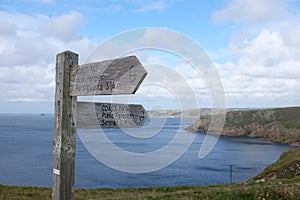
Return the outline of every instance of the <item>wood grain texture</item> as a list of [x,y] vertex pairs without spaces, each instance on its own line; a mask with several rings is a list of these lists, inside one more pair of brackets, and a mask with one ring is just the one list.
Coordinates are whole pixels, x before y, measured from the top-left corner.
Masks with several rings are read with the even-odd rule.
[[75,155],[76,133],[76,119],[77,101],[77,97],[73,97],[69,96],[69,87],[70,67],[78,65],[78,55],[70,51],[66,51],[57,55],[56,60],[56,80],[55,103],[55,119],[53,153],[53,187],[52,198],[55,200],[70,200],[74,199],[74,189]]
[[123,94],[134,94],[140,85],[147,74],[146,70],[145,70],[135,55],[111,60],[85,64],[77,66],[71,67],[70,76],[70,89],[69,94],[72,96],[104,95]]
[[148,115],[142,105],[130,104],[101,103],[85,102],[78,102],[77,111],[77,128],[86,129],[109,128],[136,128],[140,127],[144,124],[148,117]]

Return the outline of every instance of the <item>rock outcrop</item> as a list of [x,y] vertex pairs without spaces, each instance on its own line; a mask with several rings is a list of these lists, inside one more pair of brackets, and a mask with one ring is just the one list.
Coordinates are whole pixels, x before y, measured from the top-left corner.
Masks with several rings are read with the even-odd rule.
[[[255,137],[264,139],[284,144],[288,144],[294,146],[300,146],[300,107],[295,107],[293,108],[267,109],[259,110],[247,110],[231,111],[227,112],[224,126],[221,135],[230,136],[242,136]],[[194,132],[198,132],[207,133],[210,122],[211,116],[206,114],[200,116],[200,118],[195,121],[193,125],[187,128],[186,130]]]

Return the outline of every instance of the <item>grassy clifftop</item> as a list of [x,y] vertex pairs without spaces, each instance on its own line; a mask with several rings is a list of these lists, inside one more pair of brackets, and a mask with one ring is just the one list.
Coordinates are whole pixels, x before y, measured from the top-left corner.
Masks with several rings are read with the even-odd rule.
[[252,180],[265,180],[265,181],[277,179],[292,178],[299,177],[300,179],[300,147],[297,148],[283,153],[277,161],[272,164],[268,167],[264,169],[264,171],[253,178]]
[[[268,199],[278,199],[291,200],[300,199],[300,179],[285,179],[278,181],[254,182],[240,183],[236,184],[201,186],[186,186],[170,187],[148,188],[109,189],[77,189],[75,192],[75,200],[102,199],[110,200],[111,199],[135,200],[144,199],[179,200],[184,199],[188,200],[199,199],[224,200],[232,200],[241,199],[245,200]],[[39,199],[47,200],[47,199],[51,200],[51,188],[46,188],[14,186],[6,186],[0,185],[0,200],[41,200]]]
[[254,122],[261,125],[265,125],[274,122],[276,122],[282,125],[286,128],[293,129],[293,128],[298,129],[300,129],[300,107],[290,107],[286,108],[266,109],[251,110],[231,111],[227,112],[225,126],[228,127],[235,127],[242,128],[246,125],[250,125]]
[[[250,110],[236,110],[227,112],[224,126],[221,135],[230,136],[241,136],[256,137],[281,143],[296,146],[300,146],[300,107],[291,107],[287,108],[266,109]],[[185,130],[196,132],[202,132],[207,133],[209,127],[211,116],[208,114],[202,114],[196,122]]]

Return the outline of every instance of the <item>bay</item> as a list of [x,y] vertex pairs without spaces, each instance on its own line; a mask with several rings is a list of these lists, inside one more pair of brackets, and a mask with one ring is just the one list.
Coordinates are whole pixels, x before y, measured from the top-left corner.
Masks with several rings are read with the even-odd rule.
[[[76,188],[117,188],[140,187],[170,186],[185,185],[197,185],[220,184],[229,182],[229,171],[230,165],[233,165],[233,182],[242,182],[259,173],[267,166],[276,161],[282,152],[292,148],[289,146],[253,138],[241,137],[221,137],[211,152],[203,159],[198,159],[198,153],[205,136],[204,134],[197,133],[193,142],[190,147],[180,158],[170,165],[160,170],[146,173],[131,173],[121,172],[108,167],[97,160],[89,153],[77,134],[76,148],[75,183]],[[15,185],[20,185],[43,186],[51,187],[52,183],[52,164],[53,130],[54,125],[53,114],[47,114],[44,116],[37,114],[0,114],[0,184]],[[151,137],[142,139],[138,139],[126,134],[121,129],[108,129],[104,131],[106,135],[114,144],[127,151],[136,152],[147,152],[156,150],[167,144],[174,136],[178,130],[180,118],[168,118],[163,128],[155,135]],[[191,120],[186,122],[186,126],[194,121]],[[195,134],[193,133],[185,132],[184,134]],[[144,129],[136,129],[137,132]]]

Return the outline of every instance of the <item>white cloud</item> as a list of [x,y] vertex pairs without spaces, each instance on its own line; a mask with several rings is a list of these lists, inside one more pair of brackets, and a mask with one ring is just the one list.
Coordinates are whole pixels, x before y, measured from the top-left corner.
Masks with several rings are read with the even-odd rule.
[[[232,107],[244,105],[244,106],[279,106],[285,103],[285,105],[297,105],[296,101],[300,99],[300,96],[297,91],[300,91],[300,60],[292,53],[293,49],[285,42],[281,33],[264,29],[255,37],[251,39],[247,39],[243,42],[234,43],[230,45],[232,52],[234,52],[237,57],[236,62],[229,61],[224,64],[218,64],[218,69],[223,80],[225,91],[227,98],[228,104]],[[240,98],[240,102],[235,102],[234,99],[238,97]]]
[[263,22],[268,22],[282,19],[287,13],[285,5],[287,1],[285,0],[262,0],[264,1],[256,0],[231,0],[226,7],[219,10],[215,12],[213,16],[213,20],[218,23],[231,22],[231,21],[241,23],[246,22],[255,24],[259,24]]
[[[158,102],[169,102],[169,105],[173,105],[173,109],[181,107],[187,109],[191,109],[191,108],[207,106],[207,102],[209,102],[210,102],[209,90],[206,86],[205,81],[194,67],[180,58],[172,54],[168,54],[164,55],[163,53],[153,56],[151,51],[147,58],[146,54],[144,54],[142,62],[143,64],[146,63],[145,67],[148,73],[146,78],[137,92],[137,95],[143,97],[142,102],[151,107],[151,103]],[[181,105],[179,107],[175,105],[176,103]],[[171,107],[167,107],[168,109],[172,109]],[[203,101],[206,102],[204,105]]]
[[54,88],[54,65],[38,66],[23,66],[5,67],[1,67],[0,70],[1,77],[0,82],[0,91],[4,91],[0,95],[0,100],[9,101],[49,101],[53,100]]
[[8,21],[5,21],[1,19],[0,22],[0,36],[14,36],[16,34],[17,26],[14,24]]
[[[177,49],[178,46],[182,43],[184,43],[182,35],[178,34],[172,34],[172,31],[165,28],[166,34],[164,35],[163,36],[161,30],[154,28],[147,28],[147,29],[144,34],[142,38],[141,36],[139,43],[144,44],[142,45],[147,45],[155,47],[156,46],[164,46],[165,49]],[[169,30],[170,34],[167,33]]]
[[246,39],[242,41],[238,42],[236,41],[230,44],[230,47],[236,55],[240,56],[243,59],[240,59],[241,64],[246,65],[252,64],[255,59],[255,64],[263,66],[272,66],[277,63],[287,58],[288,54],[288,48],[285,44],[279,32],[267,30],[268,29],[264,29],[259,32],[257,36],[251,39]]
[[224,64],[217,64],[218,69],[223,80],[228,106],[233,107],[258,107],[262,106],[267,107],[278,106],[299,105],[300,101],[300,69],[300,52],[299,48],[300,44],[300,24],[299,26],[300,15],[289,12],[289,1],[278,1],[274,0],[258,1],[251,1],[231,0],[227,6],[214,13],[213,19],[217,22],[233,22],[242,25],[234,33],[228,45],[228,51],[231,52],[232,59],[230,59]]
[[44,35],[48,36],[52,36],[60,39],[66,41],[76,40],[80,38],[80,36],[78,32],[78,29],[82,27],[84,24],[84,17],[80,14],[74,11],[67,14],[62,15],[57,17],[51,18],[42,26],[42,31]]
[[[83,17],[78,13],[74,12],[52,18],[44,15],[39,15],[13,14],[6,12],[0,12],[0,84],[0,101],[50,101],[54,99],[55,59],[55,55],[63,51],[68,50],[73,51],[80,54],[80,60],[84,59],[94,46],[90,40],[84,37],[80,36],[78,30],[83,25],[84,21]],[[52,25],[53,32],[45,34],[45,27]],[[59,28],[65,28],[62,30],[56,31]],[[65,36],[69,39],[64,40]]]

